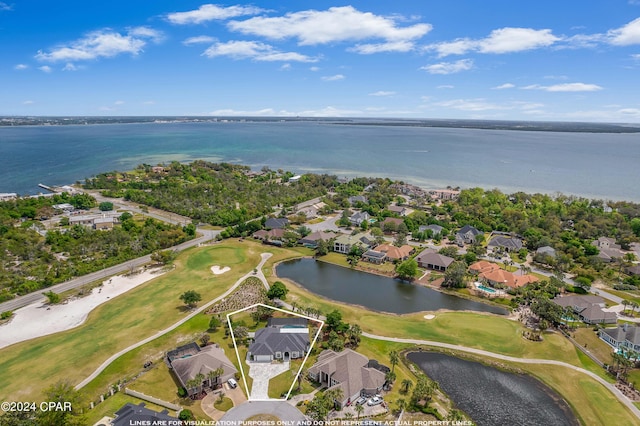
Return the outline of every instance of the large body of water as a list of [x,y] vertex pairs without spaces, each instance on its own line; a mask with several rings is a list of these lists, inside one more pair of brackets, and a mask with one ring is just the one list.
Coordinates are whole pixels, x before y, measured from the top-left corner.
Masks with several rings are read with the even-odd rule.
[[314,293],[336,301],[363,306],[368,309],[385,312],[403,314],[424,311],[435,311],[439,309],[460,310],[467,310],[500,314],[504,314],[508,312],[503,308],[442,293],[432,289],[403,282],[389,278],[349,269],[308,258],[282,262],[276,267],[276,272],[279,277],[288,278]]
[[408,355],[408,359],[416,364],[433,380],[437,381],[442,389],[462,411],[466,412],[478,426],[514,425],[525,426],[571,426],[579,424],[568,405],[558,394],[533,377],[506,372],[478,363],[438,353],[414,352]]
[[166,123],[8,127],[0,128],[0,192],[38,193],[37,183],[53,185],[69,184],[104,171],[130,169],[141,163],[151,164],[199,159],[242,163],[257,169],[266,166],[300,172],[332,173],[342,177],[365,176],[389,177],[432,188],[448,186],[498,188],[507,192],[516,191],[571,194],[604,199],[640,201],[640,191],[637,184],[640,178],[640,134],[541,132],[395,126],[351,125],[311,122],[234,122],[230,123]]

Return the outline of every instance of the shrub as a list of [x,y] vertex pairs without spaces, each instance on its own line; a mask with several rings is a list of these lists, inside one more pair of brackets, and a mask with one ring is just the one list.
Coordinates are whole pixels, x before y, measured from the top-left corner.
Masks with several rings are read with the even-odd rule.
[[187,396],[187,392],[184,387],[180,387],[178,390],[178,396],[181,398],[185,398]]
[[13,312],[11,311],[5,311],[0,314],[0,320],[5,320],[10,318],[13,316]]

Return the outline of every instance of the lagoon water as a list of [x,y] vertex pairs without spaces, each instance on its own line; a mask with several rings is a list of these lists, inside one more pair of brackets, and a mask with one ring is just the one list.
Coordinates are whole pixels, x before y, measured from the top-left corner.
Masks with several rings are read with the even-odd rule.
[[325,122],[290,122],[166,123],[0,127],[0,192],[38,193],[37,184],[59,185],[72,183],[105,171],[131,169],[141,163],[152,164],[199,159],[240,163],[259,169],[266,165],[274,169],[281,168],[298,173],[306,172],[329,173],[342,177],[377,176],[402,180],[429,188],[450,186],[496,188],[509,192],[516,191],[571,194],[604,199],[640,201],[640,191],[636,183],[640,180],[640,134],[586,133],[526,131],[335,124]]
[[368,309],[385,312],[401,314],[425,311],[435,311],[440,309],[477,311],[504,315],[508,312],[503,308],[443,293],[426,287],[415,285],[390,278],[353,270],[309,258],[281,262],[275,269],[278,276],[292,280],[311,292],[339,302],[363,306]]
[[419,366],[431,379],[437,381],[442,389],[455,403],[460,409],[467,413],[478,426],[516,425],[527,426],[571,426],[579,424],[568,405],[558,394],[533,377],[506,372],[478,363],[438,353],[413,352],[408,355],[408,359]]

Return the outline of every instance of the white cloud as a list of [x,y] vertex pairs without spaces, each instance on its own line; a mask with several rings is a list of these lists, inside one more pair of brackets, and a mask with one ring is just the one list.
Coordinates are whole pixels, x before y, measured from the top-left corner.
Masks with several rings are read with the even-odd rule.
[[129,29],[127,34],[123,34],[107,29],[100,30],[89,33],[84,37],[72,42],[67,45],[62,45],[54,48],[48,52],[39,51],[35,57],[37,60],[50,62],[65,61],[91,60],[101,58],[110,58],[124,53],[128,53],[135,56],[139,54],[147,44],[147,38],[158,42],[162,36],[160,32],[144,27],[137,27]]
[[2,2],[0,2],[0,11],[9,11],[13,10],[13,5],[10,5],[6,3]]
[[171,23],[180,25],[189,24],[199,24],[210,21],[217,20],[223,20],[235,17],[258,14],[264,11],[263,9],[249,6],[241,6],[237,5],[228,7],[223,7],[211,4],[204,4],[197,9],[185,12],[177,12],[168,14],[166,18]]
[[459,61],[451,62],[443,62],[426,66],[421,67],[420,70],[425,70],[431,74],[439,74],[443,75],[455,73],[472,69],[473,67],[473,61],[469,59],[464,59]]
[[125,104],[125,102],[120,100],[116,101],[115,100],[114,105],[121,105]]
[[292,68],[291,64],[287,63],[285,64],[283,64],[280,68],[280,70],[284,71],[288,71],[289,70]]
[[30,100],[25,100],[27,101],[23,101],[22,104],[25,105],[31,105],[35,103],[34,101]]
[[387,51],[400,48],[404,49],[408,48],[408,42],[422,37],[432,29],[431,25],[422,23],[404,27],[398,26],[396,19],[376,15],[369,12],[362,12],[351,6],[332,7],[324,11],[311,10],[289,13],[281,17],[255,17],[242,21],[230,21],[227,26],[232,30],[278,40],[293,38],[297,39],[300,45],[313,45],[349,41],[355,41],[371,39],[383,39],[384,43],[377,45],[368,45],[357,48],[363,52],[372,53],[376,51]]
[[362,54],[371,54],[387,52],[407,52],[413,50],[415,46],[414,42],[410,41],[397,41],[395,42],[391,42],[375,44],[359,44],[352,48],[348,49],[350,51]]
[[13,68],[16,70],[25,70],[29,68],[29,66],[25,64],[18,64]]
[[297,111],[277,110],[273,108],[266,108],[258,110],[246,110],[224,109],[220,109],[210,112],[209,115],[214,116],[279,116],[294,117],[298,116],[305,117],[330,117],[357,116],[362,115],[362,111],[358,110],[349,110],[336,108],[331,106],[328,106],[317,110],[309,110]]
[[220,56],[228,56],[237,59],[252,59],[258,61],[277,61],[316,62],[318,59],[294,52],[281,52],[274,49],[271,45],[255,41],[231,41],[224,43],[217,43],[209,47],[202,55],[212,58]]
[[550,29],[537,30],[529,28],[520,28],[507,27],[494,30],[485,38],[476,40],[467,38],[463,38],[448,42],[437,43],[426,46],[426,50],[435,50],[440,57],[451,55],[461,55],[471,51],[476,51],[482,53],[500,54],[517,52],[535,49],[549,46],[562,39],[552,34]]
[[208,36],[203,35],[201,36],[197,36],[188,38],[183,41],[183,44],[188,46],[190,45],[206,43],[211,43],[215,41],[215,38]]
[[456,87],[453,85],[440,85],[435,88],[440,89],[452,89]]
[[547,75],[543,77],[544,79],[557,80],[567,80],[568,78],[567,76],[563,75]]
[[631,57],[632,59],[640,61],[640,54],[632,54]]
[[324,81],[337,81],[342,80],[346,78],[344,75],[340,74],[335,74],[337,75],[329,76],[324,76],[320,78]]
[[625,45],[640,44],[640,18],[638,18],[620,28],[608,31],[607,35],[611,44],[618,45]]
[[52,68],[49,66],[45,65],[38,68],[38,69],[46,73],[50,73],[52,72]]
[[316,72],[320,70],[320,68],[316,66],[311,67],[310,68],[309,67],[310,71]]
[[209,115],[216,116],[274,116],[283,115],[276,113],[275,109],[269,108],[265,108],[265,109],[249,111],[245,110],[223,109],[216,110],[209,113]]
[[551,92],[587,92],[598,91],[603,89],[602,87],[594,84],[578,83],[563,83],[565,84],[560,84],[548,86],[544,86],[536,84],[522,87],[522,89],[529,90],[541,90]]
[[374,96],[381,97],[392,96],[396,94],[396,92],[394,91],[376,91],[378,92],[369,93],[369,96]]
[[511,83],[507,83],[491,88],[497,90],[510,89],[515,87],[515,85]]
[[488,102],[485,99],[479,98],[477,99],[458,99],[446,101],[439,102],[435,104],[436,106],[455,109],[465,111],[479,111],[496,110],[507,109],[506,107],[495,104]]
[[72,63],[68,63],[64,66],[63,71],[76,71],[79,69]]

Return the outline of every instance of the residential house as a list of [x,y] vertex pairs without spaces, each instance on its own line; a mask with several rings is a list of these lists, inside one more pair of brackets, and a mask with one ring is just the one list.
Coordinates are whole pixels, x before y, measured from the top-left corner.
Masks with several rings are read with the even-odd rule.
[[317,361],[308,371],[308,376],[313,380],[325,386],[330,390],[341,389],[343,394],[343,401],[336,401],[343,407],[353,402],[362,395],[374,395],[381,391],[385,382],[385,374],[390,370],[386,367],[381,365],[375,360],[369,360],[364,356],[350,349],[346,349],[338,353],[331,350],[324,350],[318,357]]
[[316,231],[300,239],[297,243],[313,248],[317,248],[318,242],[322,240],[326,242],[333,238],[337,236],[335,233],[329,232],[320,231]]
[[430,225],[423,225],[419,227],[418,231],[420,232],[424,232],[428,230],[430,230],[433,236],[440,235],[444,229],[442,226],[434,224]]
[[388,244],[381,244],[375,247],[376,252],[386,253],[386,259],[393,261],[403,261],[410,257],[410,256],[415,250],[415,248],[409,245],[405,245],[398,247]]
[[590,324],[597,324],[601,323],[610,324],[615,324],[617,321],[617,316],[615,312],[609,312],[603,311],[605,304],[604,299],[598,296],[582,295],[570,295],[572,296],[557,297],[553,299],[553,302],[565,308],[570,307],[580,318],[583,322]]
[[627,273],[631,275],[640,275],[640,265],[635,265],[631,267],[628,267],[627,269]]
[[74,211],[75,207],[72,205],[68,203],[63,203],[59,204],[55,204],[52,206],[54,210],[58,213],[69,213]]
[[386,253],[377,251],[375,250],[368,250],[362,255],[362,259],[370,263],[377,264],[383,264],[387,257]]
[[247,360],[255,362],[270,362],[276,360],[288,361],[292,359],[303,358],[306,354],[310,347],[309,330],[306,319],[289,318],[271,318],[268,322],[266,327],[256,331],[254,339],[249,348],[247,354]]
[[97,230],[106,230],[113,229],[114,225],[114,218],[110,217],[104,217],[100,218],[95,218],[93,224],[93,228]]
[[452,200],[457,199],[460,194],[460,191],[456,190],[446,189],[441,189],[439,190],[430,190],[429,193],[433,199],[438,200]]
[[281,229],[286,228],[289,224],[289,220],[286,218],[269,218],[265,220],[265,225],[264,225],[266,229]]
[[522,240],[516,237],[511,237],[503,235],[497,235],[490,240],[487,246],[490,251],[501,250],[508,252],[516,252],[523,248],[523,244]]
[[591,243],[592,245],[598,248],[599,252],[596,257],[607,263],[612,261],[615,259],[623,257],[623,253],[620,245],[616,244],[614,239],[606,237],[601,237]]
[[267,241],[282,240],[285,234],[285,230],[280,228],[274,228],[276,229],[264,230],[259,230],[253,233],[252,237],[263,241]]
[[430,249],[426,249],[418,255],[415,259],[420,267],[427,269],[439,271],[446,271],[450,264],[454,262],[454,259],[450,257],[442,255]]
[[640,353],[640,327],[624,324],[615,328],[606,328],[599,330],[599,337],[614,348],[614,349],[622,351],[632,351]]
[[13,200],[18,198],[18,197],[17,193],[0,193],[0,202],[8,201]]
[[357,203],[367,204],[368,202],[367,198],[366,197],[361,195],[356,195],[358,196],[352,196],[348,197],[348,201],[351,205],[355,205]]
[[386,217],[380,224],[381,229],[387,233],[389,229],[393,232],[397,231],[398,227],[402,224],[404,224],[403,220],[398,218]]
[[407,210],[405,207],[396,205],[392,205],[386,208],[391,212],[403,217],[407,215]]
[[[189,397],[199,393],[199,389],[187,385],[188,382],[199,377],[204,377],[198,387],[201,388],[207,387],[213,389],[235,375],[238,371],[219,346],[214,344],[201,348],[194,342],[177,348],[167,353],[166,357],[167,363],[172,370],[182,386],[187,390]],[[214,376],[210,373],[219,369],[223,370],[221,376]]]
[[470,225],[464,225],[456,234],[456,241],[458,245],[466,244],[470,244],[474,243],[478,235],[483,235],[484,233],[476,228]]
[[370,216],[367,212],[363,211],[361,211],[354,213],[349,219],[349,220],[352,225],[359,226],[364,222],[370,220]]
[[552,258],[554,258],[557,256],[556,251],[555,249],[549,246],[542,246],[544,247],[539,247],[536,251],[536,255],[539,256],[548,256]]
[[138,406],[130,402],[122,406],[119,410],[115,412],[115,418],[110,420],[110,426],[123,426],[138,425],[165,424],[169,425],[174,424],[180,424],[178,418],[170,416],[168,410],[164,410],[160,412],[153,411],[145,407],[145,403],[141,402]]
[[376,245],[374,238],[368,233],[360,233],[355,235],[351,235],[343,234],[337,237],[334,241],[333,251],[344,254],[348,254],[353,246],[359,246],[364,251],[365,251]]
[[69,224],[73,226],[74,225],[81,225],[92,228],[97,229],[111,229],[114,224],[118,222],[119,215],[114,212],[112,213],[95,214],[83,215],[73,215],[69,216]]
[[540,280],[535,276],[530,274],[517,274],[501,269],[497,264],[482,260],[470,265],[469,272],[478,276],[478,279],[485,282],[493,287],[503,287],[518,288]]

